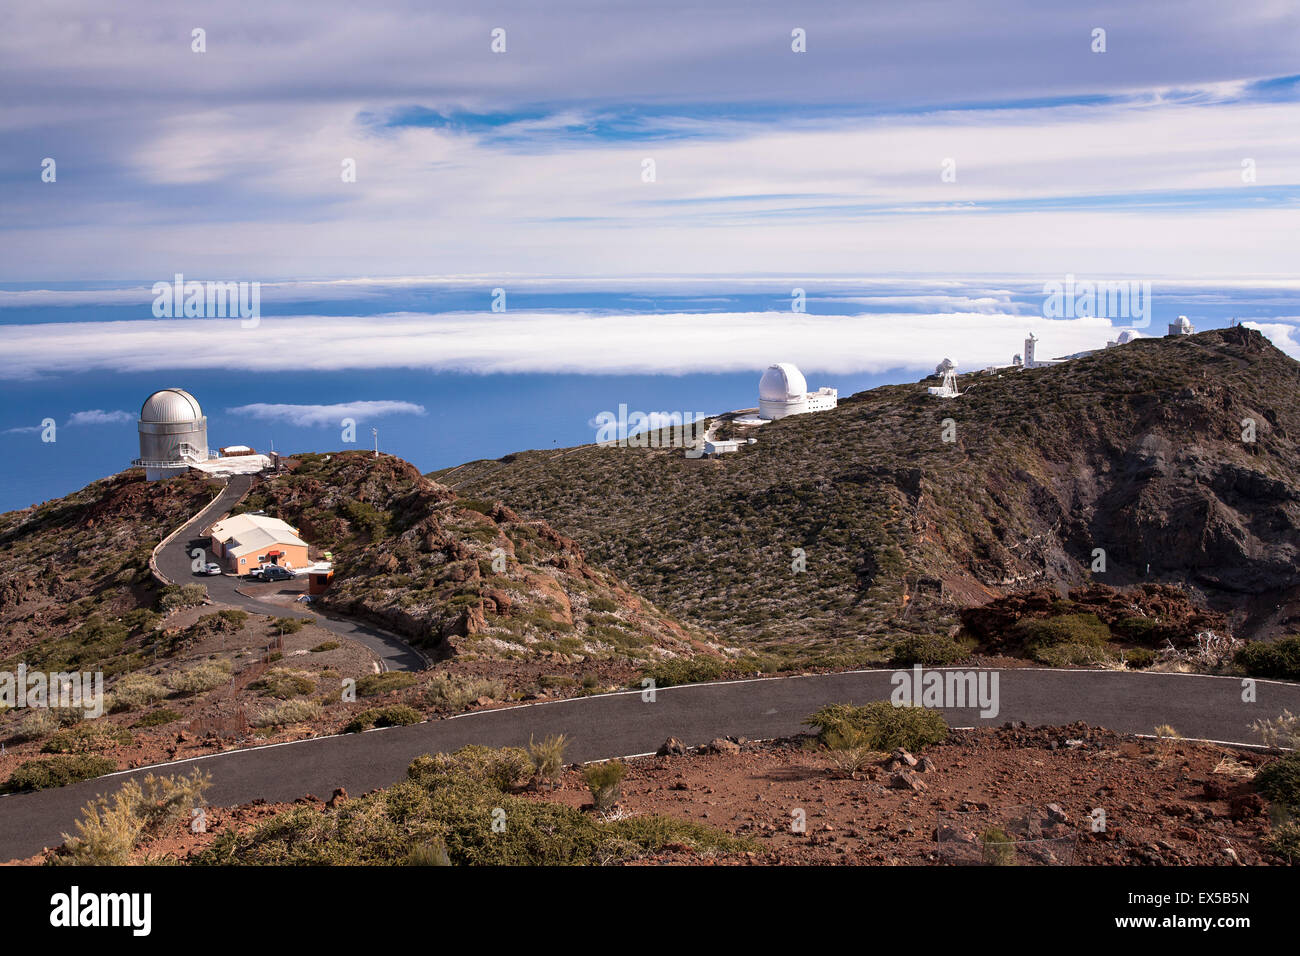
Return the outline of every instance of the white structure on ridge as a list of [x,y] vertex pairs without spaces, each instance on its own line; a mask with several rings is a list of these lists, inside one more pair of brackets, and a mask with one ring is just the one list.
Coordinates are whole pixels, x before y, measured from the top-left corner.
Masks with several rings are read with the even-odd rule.
[[952,398],[960,395],[957,385],[956,364],[946,357],[935,369],[935,374],[941,376],[942,382],[940,386],[927,388],[928,394],[943,398]]
[[832,409],[837,406],[838,394],[836,389],[823,387],[816,392],[808,392],[806,379],[796,366],[790,363],[778,363],[769,367],[762,375],[759,386],[759,414],[765,420],[775,420],[797,414],[802,414]]
[[1129,329],[1122,330],[1114,341],[1107,341],[1107,347],[1113,347],[1126,344],[1130,342],[1143,337],[1137,330]]
[[152,393],[142,406],[138,423],[140,456],[132,465],[145,468],[147,481],[183,474],[195,463],[206,461],[209,456],[207,441],[207,421],[197,400],[187,391],[177,388],[168,388]]
[[1191,335],[1195,333],[1195,329],[1186,315],[1179,315],[1176,322],[1171,323],[1167,326],[1168,330],[1167,335],[1171,336],[1178,335]]

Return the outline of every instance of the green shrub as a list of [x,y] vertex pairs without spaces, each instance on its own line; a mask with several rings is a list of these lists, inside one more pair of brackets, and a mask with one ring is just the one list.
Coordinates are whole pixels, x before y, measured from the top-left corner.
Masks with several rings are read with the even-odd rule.
[[169,694],[168,686],[159,678],[145,673],[131,673],[123,676],[113,686],[110,697],[110,710],[133,710],[157,702]]
[[317,686],[311,672],[293,670],[288,668],[276,667],[269,670],[260,678],[250,686],[254,689],[260,690],[273,697],[284,699],[292,697],[309,695],[315,692]]
[[359,733],[374,727],[403,726],[418,723],[423,719],[419,711],[405,704],[398,704],[385,707],[368,709],[356,714],[343,730],[344,733]]
[[1037,661],[1052,667],[1061,667],[1092,664],[1114,660],[1105,646],[1099,647],[1093,644],[1065,643],[1056,645],[1040,647],[1032,651],[1032,657]]
[[[609,822],[569,806],[510,795],[475,777],[468,768],[493,763],[492,751],[483,748],[471,757],[425,756],[412,763],[407,780],[381,791],[339,803],[334,808],[295,807],[247,831],[226,830],[193,859],[199,865],[350,865],[437,862],[439,841],[445,847],[448,861],[458,865],[597,865],[629,861],[674,844],[686,845],[702,856],[756,849],[755,844],[698,824],[658,817],[641,817]],[[504,812],[505,830],[493,829],[492,822]]]
[[340,642],[336,641],[326,641],[317,645],[311,649],[311,653],[321,653],[337,649],[342,646]]
[[128,780],[110,801],[100,796],[85,807],[82,818],[76,822],[77,836],[64,835],[64,844],[50,862],[56,865],[122,866],[130,863],[132,854],[142,838],[189,817],[193,808],[200,805],[203,792],[210,786],[210,777],[195,769],[190,777],[159,777],[149,774],[142,781]]
[[1235,662],[1244,668],[1250,676],[1265,678],[1300,680],[1300,636],[1290,636],[1272,643],[1253,641],[1249,642],[1236,653]]
[[271,626],[272,632],[281,636],[295,634],[302,630],[306,623],[308,623],[306,619],[293,617],[279,617],[274,620]]
[[930,667],[945,666],[953,664],[968,657],[970,652],[968,646],[946,635],[934,634],[925,635],[908,635],[894,645],[889,663],[892,667],[910,667],[918,664]]
[[488,786],[501,793],[507,793],[526,782],[533,772],[533,764],[527,751],[521,748],[491,748],[479,745],[470,745],[450,754],[422,755],[408,767],[408,778],[419,781],[428,787],[458,779],[466,779]]
[[170,672],[163,676],[163,681],[170,690],[176,693],[194,695],[212,690],[230,680],[231,664],[227,661],[205,661],[180,671]]
[[918,751],[927,745],[940,742],[946,738],[948,729],[941,712],[922,707],[894,706],[888,699],[859,706],[847,704],[832,704],[822,708],[805,720],[804,724],[818,729],[819,741],[828,746],[838,746],[841,741],[853,741],[855,745],[886,752],[901,747],[910,751]]
[[599,811],[609,810],[616,803],[620,795],[620,786],[627,772],[627,766],[617,759],[587,765],[583,772],[584,781],[592,795],[594,808]]
[[256,716],[252,722],[254,727],[280,727],[311,720],[320,716],[322,708],[318,702],[306,699],[290,699],[271,706]]
[[678,657],[658,662],[644,669],[641,676],[653,680],[659,688],[718,680],[727,670],[727,662],[718,658],[709,657],[683,658]]
[[1126,650],[1124,655],[1126,667],[1133,670],[1140,670],[1151,666],[1157,661],[1157,656],[1154,651],[1144,648]]
[[159,597],[159,606],[165,613],[179,608],[202,605],[209,599],[206,587],[200,584],[187,584],[185,585],[168,585],[161,590]]
[[163,708],[145,715],[135,722],[132,727],[142,729],[163,726],[182,718],[182,713],[169,708]]
[[131,736],[128,731],[105,724],[86,722],[72,728],[61,730],[49,738],[42,747],[42,752],[54,754],[78,754],[95,753],[131,743]]
[[506,695],[505,685],[498,681],[472,678],[455,675],[437,674],[427,684],[423,695],[425,703],[431,707],[458,712],[467,708],[481,697],[497,700],[503,699]]
[[22,741],[30,741],[42,739],[54,733],[59,728],[59,722],[55,714],[44,708],[34,708],[22,717],[14,734],[15,739]]
[[84,780],[95,778],[114,771],[117,767],[114,761],[106,757],[84,754],[75,754],[37,758],[25,761],[16,768],[3,787],[4,791],[11,792],[56,788]]
[[1064,645],[1075,645],[1103,649],[1111,636],[1108,626],[1091,612],[1058,615],[1053,617],[1021,619],[1012,630],[1024,648],[1033,655],[1047,648]]
[[1014,865],[1015,859],[1015,847],[1012,839],[1003,829],[996,827],[991,827],[981,835],[982,856],[984,865],[995,866],[1007,866]]
[[1300,809],[1300,753],[1292,752],[1262,767],[1254,778],[1256,789],[1274,802],[1290,808]]
[[540,742],[535,742],[530,735],[528,752],[536,779],[541,782],[553,783],[559,776],[563,768],[563,755],[568,743],[564,734],[550,735]]
[[403,863],[409,866],[452,866],[450,858],[444,841],[440,838],[435,838],[429,842],[412,846]]
[[389,671],[383,673],[364,676],[357,680],[356,687],[357,694],[362,697],[377,696],[388,692],[407,688],[419,682],[419,675],[410,672],[398,671]]
[[1300,864],[1300,821],[1289,819],[1275,826],[1267,842],[1271,850],[1292,864]]

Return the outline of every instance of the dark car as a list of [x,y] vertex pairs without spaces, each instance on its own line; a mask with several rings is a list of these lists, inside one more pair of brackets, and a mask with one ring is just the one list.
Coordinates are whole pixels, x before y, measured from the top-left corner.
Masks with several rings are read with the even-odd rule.
[[281,581],[292,580],[295,576],[293,573],[285,568],[275,565],[267,565],[254,574],[261,579],[267,581]]

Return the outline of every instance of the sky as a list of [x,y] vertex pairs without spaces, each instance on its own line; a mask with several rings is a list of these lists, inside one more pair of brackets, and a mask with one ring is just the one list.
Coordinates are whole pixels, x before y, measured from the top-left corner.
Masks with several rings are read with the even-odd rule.
[[[9,0],[0,45],[0,508],[70,491],[134,458],[134,415],[153,388],[176,385],[196,391],[220,440],[299,450],[337,447],[343,419],[355,420],[361,444],[380,425],[388,448],[427,468],[518,450],[591,441],[593,415],[618,408],[713,413],[753,404],[753,382],[770,362],[791,361],[839,393],[925,376],[945,356],[965,370],[1009,363],[1032,332],[1043,356],[1100,348],[1128,326],[1157,336],[1181,313],[1201,330],[1243,321],[1300,359],[1300,5],[1291,0],[1067,3],[1038,0],[779,3],[761,1],[476,3]],[[261,319],[157,317],[154,288],[175,278],[259,284]],[[1154,308],[1145,317],[1045,315],[1045,288],[1068,279],[1149,284]]]
[[[1215,276],[1294,275],[1300,215],[1300,7],[1293,2],[1063,3],[594,3],[449,4],[321,1],[309,4],[17,0],[0,37],[0,225],[0,282],[153,281],[174,275],[245,280],[454,275],[1067,274]],[[44,159],[55,160],[55,182],[41,181]],[[504,30],[505,52],[492,52],[493,30]],[[804,30],[806,52],[794,52],[793,30]],[[344,182],[344,161],[355,162],[356,182]],[[194,52],[193,30],[203,29],[204,52]]]

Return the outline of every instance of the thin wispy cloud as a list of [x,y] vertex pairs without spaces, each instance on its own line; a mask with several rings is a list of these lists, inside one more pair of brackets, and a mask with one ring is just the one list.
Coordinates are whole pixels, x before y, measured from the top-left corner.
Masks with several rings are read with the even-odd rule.
[[99,409],[93,409],[73,412],[66,423],[66,427],[70,426],[101,425],[132,423],[137,422],[137,417],[128,411],[118,410],[107,411]]
[[423,415],[427,412],[424,406],[404,401],[385,400],[324,404],[284,404],[254,403],[227,409],[227,414],[248,416],[262,421],[281,422],[303,427],[322,426],[338,426],[343,419],[351,419],[360,422],[396,415]]

